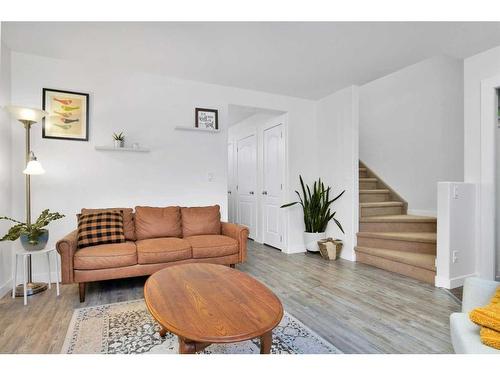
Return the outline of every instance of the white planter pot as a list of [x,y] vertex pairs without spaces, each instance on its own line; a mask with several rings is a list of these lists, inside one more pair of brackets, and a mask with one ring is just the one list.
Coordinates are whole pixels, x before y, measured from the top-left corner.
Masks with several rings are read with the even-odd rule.
[[326,237],[325,232],[317,233],[304,232],[304,241],[306,249],[313,252],[319,252],[319,245],[318,247],[317,241],[318,241],[325,238]]
[[117,148],[123,148],[124,146],[124,141],[118,140],[114,140],[114,147]]

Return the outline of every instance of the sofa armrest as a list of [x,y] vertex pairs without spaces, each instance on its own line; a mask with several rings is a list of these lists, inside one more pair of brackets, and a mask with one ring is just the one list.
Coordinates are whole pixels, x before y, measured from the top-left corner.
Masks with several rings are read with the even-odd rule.
[[61,257],[61,267],[62,283],[66,284],[74,282],[73,261],[74,255],[77,249],[77,229],[68,234],[63,238],[56,243],[56,248]]
[[475,308],[483,306],[488,304],[495,293],[497,287],[500,287],[500,282],[482,279],[475,277],[470,277],[465,280],[464,284],[463,293],[462,312],[468,313]]
[[245,261],[247,256],[247,242],[249,233],[249,229],[247,227],[236,224],[224,222],[221,223],[222,234],[226,236],[230,237],[238,241],[239,253],[239,262],[241,263]]

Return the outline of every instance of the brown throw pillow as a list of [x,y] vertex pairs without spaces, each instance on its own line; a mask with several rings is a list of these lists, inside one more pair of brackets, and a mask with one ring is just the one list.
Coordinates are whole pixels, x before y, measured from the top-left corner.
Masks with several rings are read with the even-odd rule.
[[181,237],[182,234],[180,209],[178,206],[164,207],[153,207],[137,206],[135,209],[135,227],[137,240],[165,237]]
[[120,211],[123,215],[123,220],[125,239],[131,241],[135,241],[135,235],[134,216],[132,208],[104,208],[92,209],[84,208],[81,210],[81,214],[95,213],[102,212],[115,212]]
[[212,234],[217,235],[221,234],[220,209],[219,204],[214,206],[200,207],[181,207],[182,223],[182,229],[183,237],[186,237],[198,235],[207,235]]
[[116,243],[121,243],[125,242],[122,212],[111,212],[106,212],[83,214],[79,216],[78,223],[78,233],[77,235],[78,249],[96,245]]

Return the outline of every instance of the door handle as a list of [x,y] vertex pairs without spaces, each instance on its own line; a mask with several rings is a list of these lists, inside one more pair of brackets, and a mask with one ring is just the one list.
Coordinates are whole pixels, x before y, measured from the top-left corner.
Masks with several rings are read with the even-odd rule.
[[263,195],[267,195],[269,193],[267,191],[263,191],[262,193]]
[[249,192],[250,195],[254,195],[254,192],[252,191]]

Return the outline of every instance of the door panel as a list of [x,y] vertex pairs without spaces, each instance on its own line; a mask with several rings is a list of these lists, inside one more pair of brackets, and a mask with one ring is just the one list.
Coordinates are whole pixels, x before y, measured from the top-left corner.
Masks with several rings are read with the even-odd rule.
[[238,223],[249,227],[249,237],[253,239],[256,235],[256,199],[255,192],[257,185],[257,160],[256,137],[257,136],[253,135],[237,141],[237,182],[238,202],[237,209]]
[[283,125],[281,124],[264,130],[263,139],[263,189],[262,193],[263,201],[263,225],[264,229],[263,238],[265,243],[280,249],[283,249],[282,238],[282,213],[280,207],[282,199],[282,188],[284,169],[283,139],[282,138]]
[[235,212],[234,195],[235,197],[234,168],[234,148],[233,143],[228,143],[228,180],[227,178],[228,184],[228,222],[236,222]]

